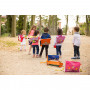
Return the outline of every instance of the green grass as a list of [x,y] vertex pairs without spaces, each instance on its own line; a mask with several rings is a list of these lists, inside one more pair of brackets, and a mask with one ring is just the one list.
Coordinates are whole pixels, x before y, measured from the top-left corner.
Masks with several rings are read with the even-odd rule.
[[5,33],[1,36],[3,37],[7,37],[11,34],[8,33]]
[[12,41],[4,41],[0,40],[1,43],[3,43],[3,46],[8,47],[16,46],[18,44]]

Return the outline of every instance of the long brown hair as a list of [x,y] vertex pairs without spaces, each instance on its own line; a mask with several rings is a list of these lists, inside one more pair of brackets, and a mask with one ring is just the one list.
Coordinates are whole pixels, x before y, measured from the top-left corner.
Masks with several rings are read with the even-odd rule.
[[34,24],[29,31],[29,35],[32,29],[33,31],[33,28],[37,28],[36,27]]

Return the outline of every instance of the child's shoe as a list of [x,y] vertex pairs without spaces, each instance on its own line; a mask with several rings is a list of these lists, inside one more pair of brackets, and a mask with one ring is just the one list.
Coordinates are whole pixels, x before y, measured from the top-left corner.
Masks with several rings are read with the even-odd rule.
[[22,49],[19,50],[22,51]]
[[70,59],[77,59],[77,57],[73,57]]
[[77,59],[80,59],[80,56],[78,56]]
[[36,58],[39,58],[39,55],[36,55]]
[[33,58],[35,58],[35,55],[33,55]]

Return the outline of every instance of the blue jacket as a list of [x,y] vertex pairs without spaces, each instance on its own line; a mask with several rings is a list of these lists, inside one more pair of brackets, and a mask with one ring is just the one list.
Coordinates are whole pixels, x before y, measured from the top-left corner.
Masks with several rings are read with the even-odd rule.
[[41,39],[45,39],[50,38],[52,37],[47,33],[43,33],[41,37]]

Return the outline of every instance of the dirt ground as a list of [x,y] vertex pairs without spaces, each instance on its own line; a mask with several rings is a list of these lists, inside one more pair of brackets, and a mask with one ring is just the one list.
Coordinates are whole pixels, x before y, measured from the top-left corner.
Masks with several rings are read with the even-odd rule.
[[[28,43],[28,39],[27,42],[27,51],[19,51],[20,43],[19,41],[18,43],[17,37],[15,38],[5,37],[1,37],[0,40],[0,75],[86,75],[90,74],[90,37],[85,36],[81,36],[81,44],[80,51],[81,59],[79,60],[73,60],[76,61],[80,61],[82,65],[81,65],[80,69],[81,67],[82,72],[64,72],[65,62],[67,60],[71,60],[71,57],[73,57],[73,49],[72,42],[73,36],[71,35],[67,35],[65,41],[62,46],[62,58],[59,60],[63,62],[63,64],[64,64],[62,68],[61,68],[54,66],[50,66],[48,65],[47,67],[46,63],[41,63],[39,62],[44,62],[46,61],[45,54],[44,52],[42,58],[32,58],[32,55],[28,55],[29,46]],[[56,51],[54,47],[53,49],[53,45],[55,37],[56,36],[52,36],[51,45],[50,43],[49,50],[49,54],[51,55],[55,55],[56,53]],[[9,42],[13,42],[13,43],[9,45]],[[6,44],[7,40],[8,42],[8,43],[7,42]]]

